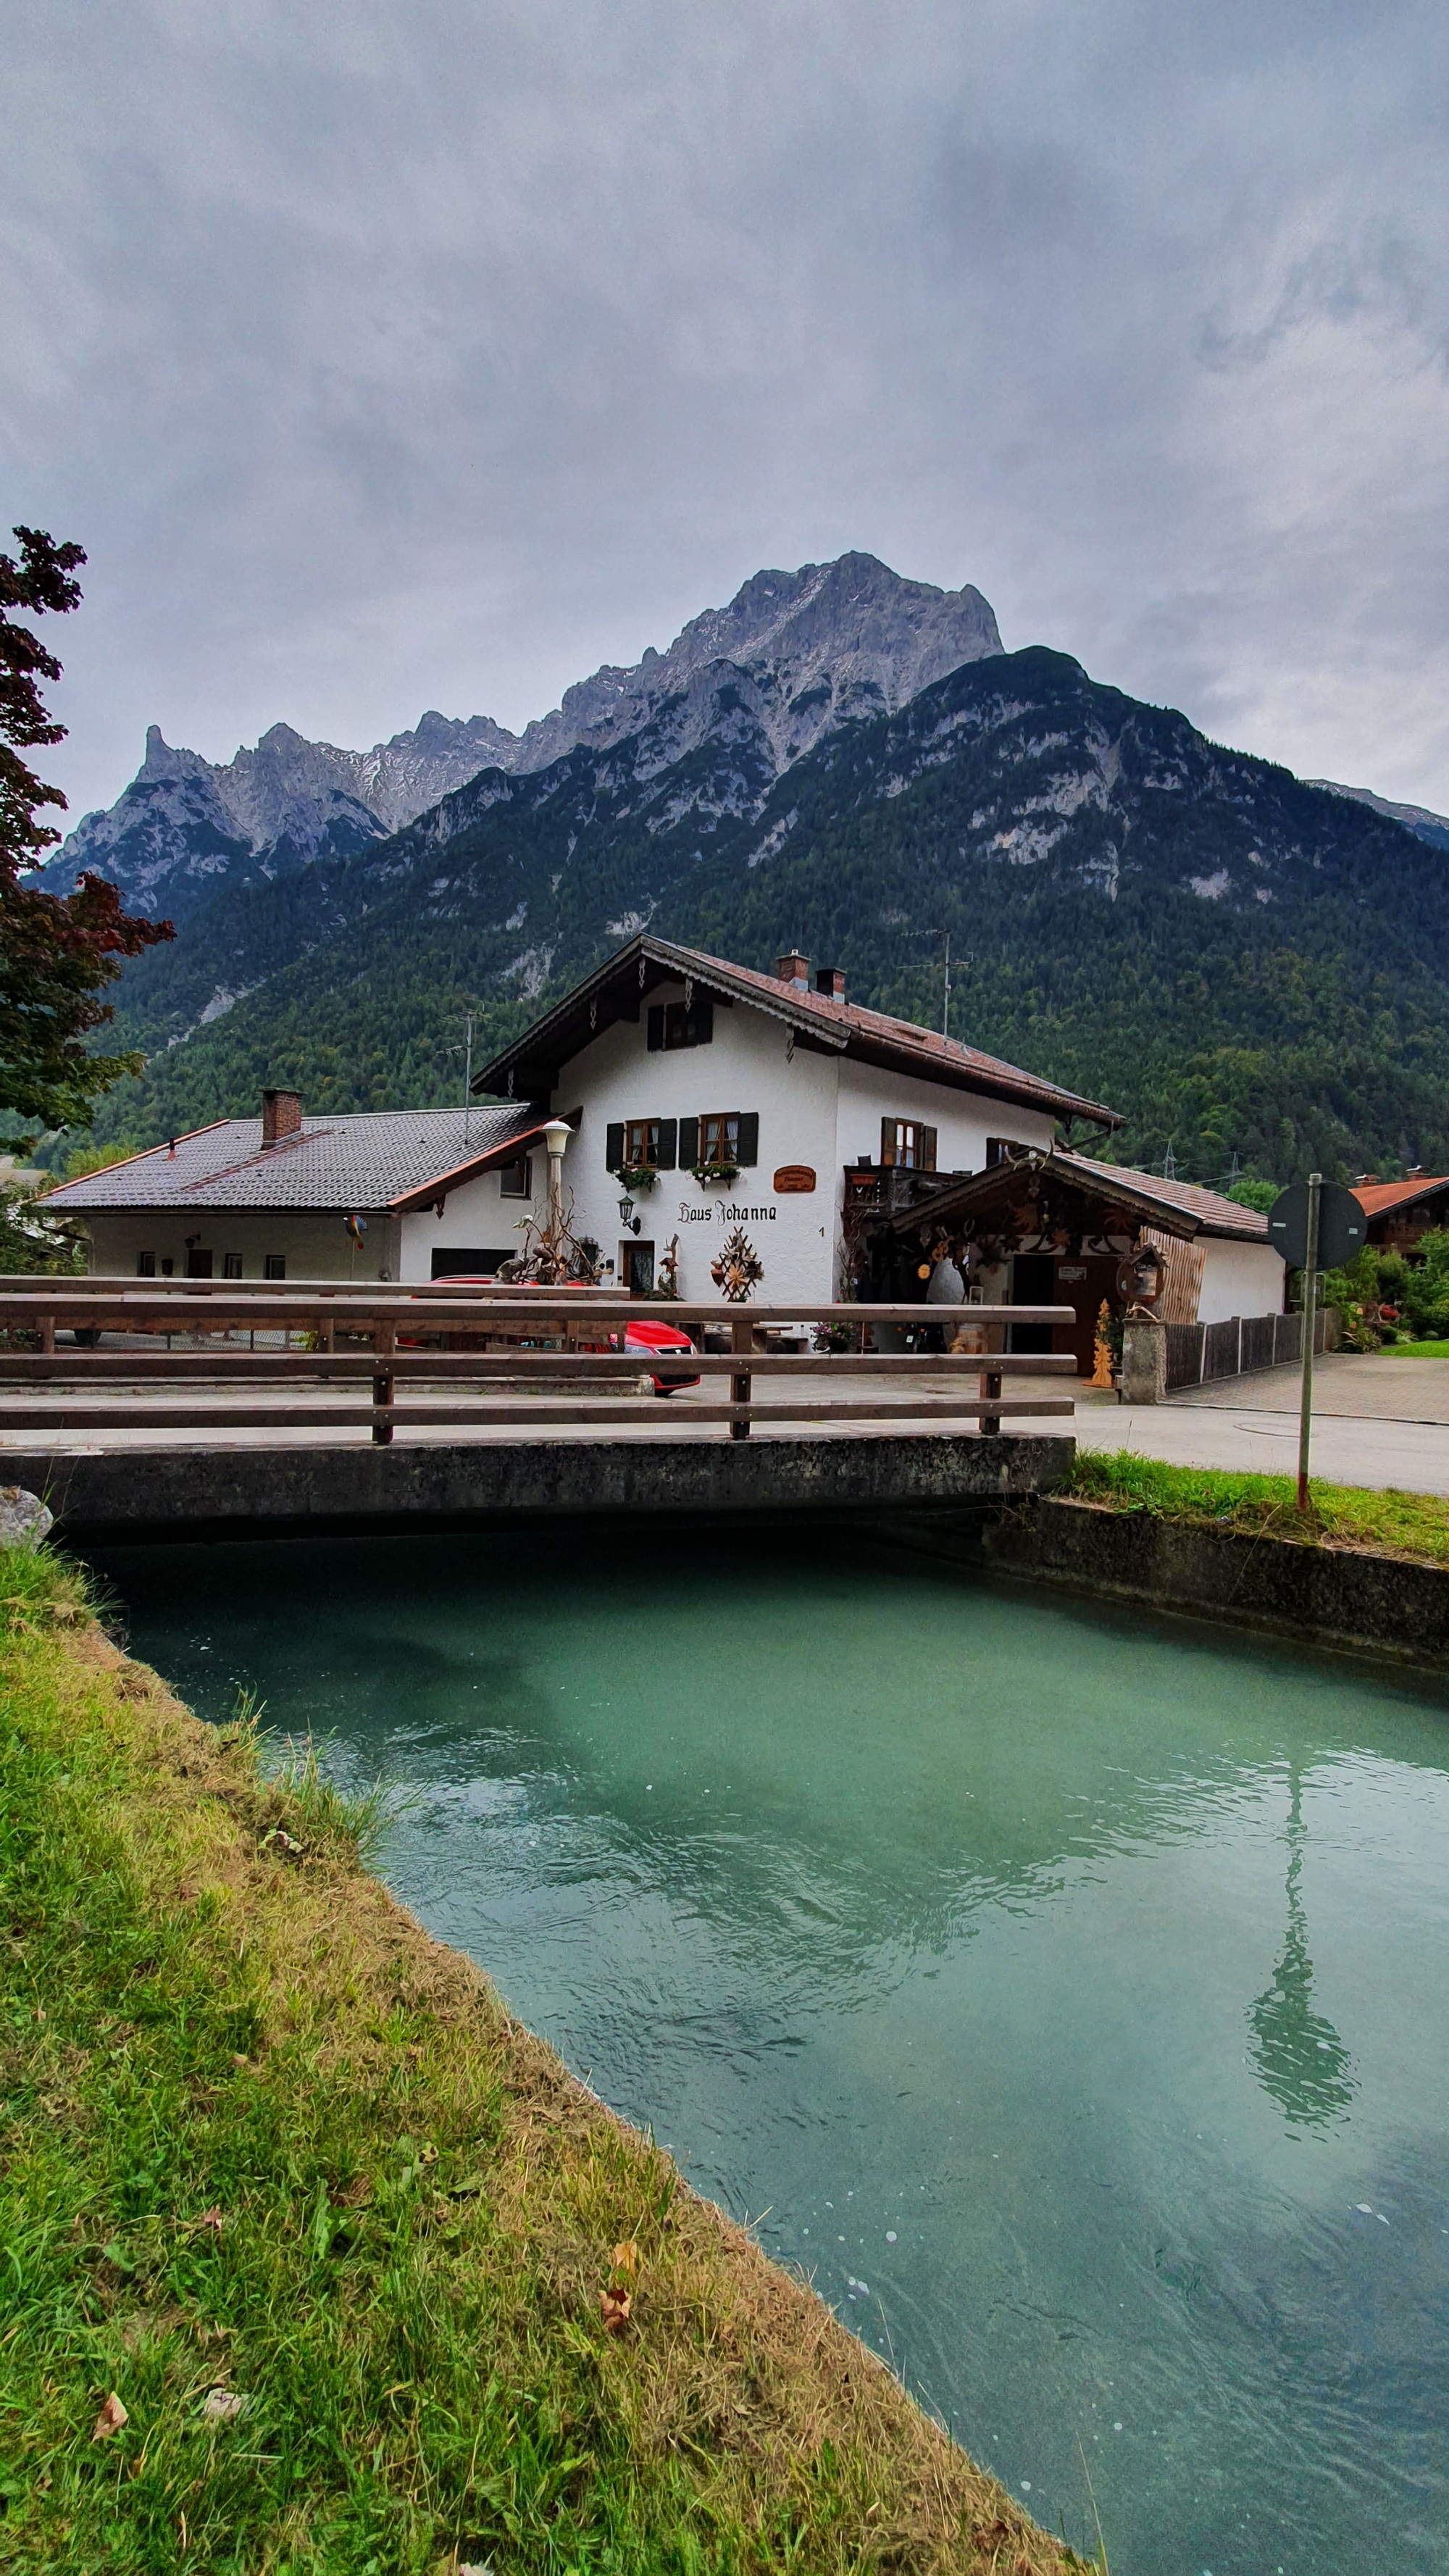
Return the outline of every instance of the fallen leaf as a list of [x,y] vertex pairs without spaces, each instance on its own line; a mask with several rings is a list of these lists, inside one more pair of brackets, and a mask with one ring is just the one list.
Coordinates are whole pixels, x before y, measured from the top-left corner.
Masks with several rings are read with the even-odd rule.
[[612,2260],[615,2271],[624,2273],[630,2281],[636,2277],[641,2264],[636,2240],[629,2240],[614,2245]]
[[601,2293],[600,2302],[602,2319],[605,2330],[611,2333],[621,2333],[629,2321],[631,2303],[628,2291],[605,2290]]
[[92,2430],[91,2440],[96,2442],[106,2439],[123,2427],[129,2421],[127,2411],[116,2393],[112,2392],[101,2407]]
[[247,2401],[244,2396],[221,2387],[215,2387],[208,2392],[202,2407],[202,2419],[213,2422],[229,2422],[235,2420],[244,2411]]
[[372,2196],[373,2186],[370,2176],[361,2173],[344,2189],[331,2195],[335,2205],[339,2207],[356,2208],[366,2204]]
[[219,2237],[222,2232],[224,2223],[223,2214],[219,2207],[213,2206],[201,2216],[197,2223],[198,2227],[213,2230]]

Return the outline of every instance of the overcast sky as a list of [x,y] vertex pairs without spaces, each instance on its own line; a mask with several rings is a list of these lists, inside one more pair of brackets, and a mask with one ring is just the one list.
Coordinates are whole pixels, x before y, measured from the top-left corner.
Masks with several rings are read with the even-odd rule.
[[909,575],[986,592],[1009,648],[1045,641],[1135,694],[1179,705],[1210,733],[1317,773],[1449,809],[1449,9],[1426,0],[402,0],[3,0],[6,146],[0,180],[4,520],[39,523],[88,547],[85,607],[58,632],[71,741],[48,758],[76,813],[112,799],[139,762],[145,725],[219,759],[281,717],[306,734],[363,746],[437,708],[521,725],[602,660],[631,661],[755,572],[866,548]]

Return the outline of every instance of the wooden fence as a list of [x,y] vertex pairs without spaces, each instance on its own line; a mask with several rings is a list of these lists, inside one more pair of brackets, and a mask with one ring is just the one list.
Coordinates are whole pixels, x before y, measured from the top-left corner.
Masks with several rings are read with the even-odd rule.
[[[665,1410],[655,1395],[633,1402],[645,1374],[705,1381],[679,1403],[684,1428],[727,1425],[732,1439],[747,1438],[753,1424],[972,1421],[994,1435],[1005,1417],[1071,1415],[1071,1396],[1002,1393],[1004,1379],[1076,1373],[1071,1356],[1016,1356],[992,1347],[1012,1322],[1072,1322],[1070,1307],[871,1305],[706,1305],[634,1301],[613,1291],[522,1288],[459,1291],[448,1282],[388,1289],[332,1283],[141,1282],[53,1278],[9,1279],[0,1298],[0,1430],[40,1440],[85,1431],[367,1430],[380,1446],[409,1429],[659,1425]],[[868,1349],[877,1326],[913,1333],[964,1326],[983,1339],[974,1352]],[[643,1320],[677,1326],[702,1347],[675,1355],[623,1349],[625,1327]],[[836,1349],[786,1347],[825,1328]],[[125,1335],[125,1347],[105,1347],[103,1336]]]
[[[1218,1323],[1166,1324],[1166,1385],[1167,1391],[1299,1362],[1302,1354],[1302,1313],[1296,1312],[1229,1319]],[[1315,1353],[1329,1348],[1329,1311],[1320,1309],[1316,1320]]]

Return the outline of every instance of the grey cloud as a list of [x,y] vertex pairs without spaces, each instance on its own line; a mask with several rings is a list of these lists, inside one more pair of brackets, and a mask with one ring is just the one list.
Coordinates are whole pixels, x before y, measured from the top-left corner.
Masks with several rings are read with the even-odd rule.
[[1440,177],[1449,38],[1439,7],[1264,5],[1166,12],[1144,0],[914,0],[749,0],[689,11],[650,0],[352,0],[344,13],[161,0],[56,0],[11,12],[1,311],[11,363],[1,422],[11,513],[80,537],[91,552],[87,602],[66,638],[68,743],[53,764],[75,807],[109,800],[137,762],[146,721],[216,759],[276,719],[350,746],[391,734],[430,704],[519,726],[602,660],[629,662],[758,569],[866,547],[913,576],[984,590],[1010,643],[1054,642],[1106,677],[1299,767],[1432,805],[1449,803],[1449,399],[1443,381],[1449,238]]

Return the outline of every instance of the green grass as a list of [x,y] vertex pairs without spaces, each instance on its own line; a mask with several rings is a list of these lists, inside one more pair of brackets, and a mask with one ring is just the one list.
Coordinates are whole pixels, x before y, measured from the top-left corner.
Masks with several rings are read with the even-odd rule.
[[1116,1508],[1199,1525],[1281,1538],[1304,1544],[1329,1544],[1382,1552],[1430,1563],[1449,1565],[1449,1500],[1392,1489],[1374,1490],[1311,1482],[1312,1513],[1306,1519],[1297,1512],[1295,1481],[1288,1477],[1226,1472],[1171,1465],[1125,1450],[1113,1452],[1080,1451],[1062,1492]]
[[[957,2570],[1051,2576],[1071,2562],[918,2409],[809,2292],[682,2183],[670,2159],[607,2113],[506,2011],[468,1962],[432,1943],[357,1864],[380,1825],[378,1802],[348,1803],[306,1751],[267,1776],[254,1721],[209,1731],[99,1633],[75,1575],[44,1554],[0,1554],[0,2564],[78,2576],[449,2576],[464,2561],[509,2576],[752,2576],[752,2571]],[[634,2307],[623,2333],[605,2331],[601,2294],[628,2284]],[[92,2438],[113,2396],[126,2422]]]
[[1449,1358],[1449,1341],[1428,1339],[1416,1341],[1404,1341],[1380,1346],[1380,1355],[1395,1358],[1416,1358],[1439,1359]]

